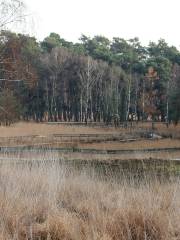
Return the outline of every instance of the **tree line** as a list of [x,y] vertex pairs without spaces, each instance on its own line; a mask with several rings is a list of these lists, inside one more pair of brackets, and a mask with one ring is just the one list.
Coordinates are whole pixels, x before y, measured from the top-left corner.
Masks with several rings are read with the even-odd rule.
[[0,120],[1,124],[8,124],[19,119],[39,121],[72,121],[87,122],[91,121],[109,123],[113,122],[117,125],[121,122],[148,120],[152,120],[163,121],[167,123],[173,122],[177,125],[180,115],[180,52],[176,47],[168,45],[165,40],[161,39],[156,43],[151,41],[147,47],[141,45],[138,38],[126,40],[125,39],[116,37],[111,40],[103,36],[98,36],[90,37],[82,35],[77,43],[70,42],[60,37],[57,33],[52,33],[42,41],[38,42],[35,38],[27,35],[18,34],[5,30],[1,30],[0,35]]

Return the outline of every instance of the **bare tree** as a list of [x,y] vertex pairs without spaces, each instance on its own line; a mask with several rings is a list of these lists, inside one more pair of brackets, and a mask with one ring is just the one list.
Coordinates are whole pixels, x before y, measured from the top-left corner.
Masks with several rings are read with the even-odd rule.
[[[14,60],[14,59],[18,60],[16,56],[13,56],[13,60],[12,58],[8,56],[5,57],[7,49],[9,52],[9,48],[18,50],[16,49],[20,46],[18,46],[17,41],[10,41],[10,38],[13,39],[12,36],[13,34],[7,31],[8,28],[15,24],[20,23],[25,20],[25,6],[22,0],[0,0],[0,41],[1,45],[0,50],[0,69],[3,74],[5,78],[0,80],[2,81],[6,81],[4,80],[10,81],[15,80],[17,79],[17,75],[20,76],[19,72],[23,72],[22,71],[21,69],[18,73],[18,70],[21,65],[15,61]],[[10,42],[14,44],[14,46],[9,46],[10,45],[5,43]],[[6,68],[7,65],[9,67],[11,64],[11,70]],[[19,51],[14,51],[17,53]],[[7,78],[6,80],[6,76],[8,76]]]
[[12,24],[16,24],[23,21],[26,15],[24,14],[25,6],[23,2],[24,1],[18,0],[0,0],[0,30],[5,29],[6,29],[10,26],[12,26]]
[[[87,122],[89,117],[90,117],[92,121],[92,117],[93,119],[92,112],[93,112],[92,109],[93,102],[92,93],[93,88],[96,84],[97,82],[101,82],[104,73],[104,69],[105,69],[102,63],[92,59],[90,56],[86,57],[87,56],[82,56],[80,60],[81,62],[81,69],[80,67],[79,75],[81,83],[81,93],[80,102],[81,108],[80,106],[81,112],[81,121],[83,121],[83,108],[84,106],[85,116],[85,121]],[[89,111],[87,110],[90,109]]]
[[129,118],[130,109],[131,103],[131,95],[132,81],[132,74],[131,72],[128,78],[127,85],[127,103],[126,118],[126,124]]
[[[62,91],[64,103],[67,104],[67,100],[66,81],[65,81],[61,78],[61,74],[62,74],[66,66],[67,59],[70,59],[71,55],[69,51],[65,48],[61,47],[62,48],[56,48],[52,49],[51,54],[47,53],[47,54],[42,56],[42,61],[45,67],[47,68],[48,72],[47,78],[49,78],[50,79],[46,79],[46,101],[47,107],[49,106],[48,112],[51,117],[49,118],[53,117],[53,120],[57,121],[58,116],[57,97],[59,94],[58,90],[60,85],[62,86],[63,92]],[[51,98],[49,95],[49,88],[50,86],[51,92]],[[48,88],[48,84],[49,82],[49,87]],[[66,112],[65,115],[67,114]]]

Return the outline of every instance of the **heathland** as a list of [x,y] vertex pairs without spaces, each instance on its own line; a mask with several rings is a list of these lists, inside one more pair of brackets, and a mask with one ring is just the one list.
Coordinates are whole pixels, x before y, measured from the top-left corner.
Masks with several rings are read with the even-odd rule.
[[[56,33],[52,33],[40,42],[34,37],[14,32],[13,24],[23,22],[26,18],[24,3],[20,0],[0,0],[0,240],[180,240],[180,129],[179,125],[180,117],[180,52],[175,46],[171,46],[162,38],[156,43],[150,41],[148,46],[143,46],[138,38],[126,39],[115,37],[110,40],[103,36],[99,35],[92,37],[82,35],[77,43],[69,42]],[[10,26],[12,31],[8,30]]]
[[142,123],[126,129],[95,125],[57,124],[25,123],[21,122],[7,127],[0,127],[1,141],[0,188],[0,239],[5,240],[51,240],[159,240],[179,240],[180,236],[179,173],[180,169],[179,164],[180,149],[179,136],[179,126],[166,128],[163,124],[156,124],[152,132],[150,123]]

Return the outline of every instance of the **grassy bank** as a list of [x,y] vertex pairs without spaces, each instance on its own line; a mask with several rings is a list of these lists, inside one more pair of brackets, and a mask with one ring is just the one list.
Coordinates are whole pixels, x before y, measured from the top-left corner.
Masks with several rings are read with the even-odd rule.
[[15,239],[20,240],[32,239],[35,240],[47,240],[45,239],[57,240],[142,240],[146,239],[151,240],[176,240],[180,239],[180,189],[179,182],[160,183],[158,180],[146,181],[138,185],[124,181],[121,183],[112,180],[104,182],[99,176],[93,177],[89,177],[86,170],[80,172],[81,174],[56,164],[50,166],[42,164],[38,167],[29,167],[25,165],[8,165],[2,164],[0,170],[0,239],[5,240]]

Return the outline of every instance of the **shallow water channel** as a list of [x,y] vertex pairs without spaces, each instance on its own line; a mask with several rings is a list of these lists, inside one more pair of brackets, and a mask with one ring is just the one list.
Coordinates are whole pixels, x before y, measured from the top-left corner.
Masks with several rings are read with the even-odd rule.
[[125,179],[127,181],[133,181],[137,182],[146,180],[151,179],[156,179],[163,181],[167,181],[175,179],[180,178],[180,160],[163,160],[151,158],[143,160],[134,159],[130,160],[118,160],[118,158],[115,160],[92,160],[80,159],[70,160],[64,158],[60,155],[53,152],[43,150],[37,151],[24,150],[17,152],[3,153],[0,158],[0,165],[8,164],[13,165],[17,165],[26,166],[30,168],[37,168],[43,165],[49,167],[54,165],[61,168],[62,166],[68,174],[73,172],[80,173],[85,173],[94,178],[98,177],[104,180],[115,180],[121,181]]

